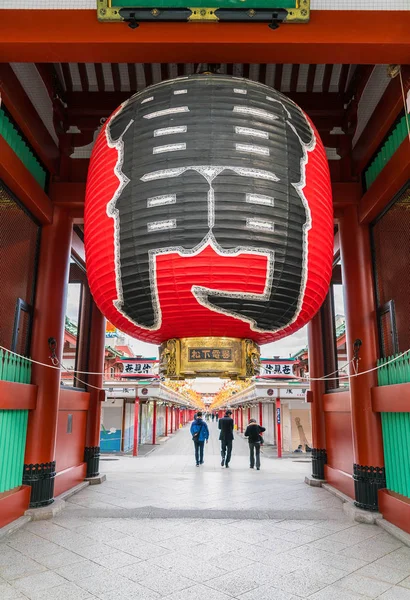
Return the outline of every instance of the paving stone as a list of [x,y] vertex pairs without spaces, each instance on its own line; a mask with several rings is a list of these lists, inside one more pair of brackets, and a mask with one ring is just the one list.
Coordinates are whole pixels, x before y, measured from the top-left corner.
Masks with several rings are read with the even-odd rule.
[[173,572],[157,570],[155,577],[148,577],[139,582],[140,584],[164,596],[196,585],[196,582],[193,580]]
[[140,585],[134,582],[131,589],[126,589],[122,588],[120,593],[116,590],[111,590],[99,592],[97,597],[101,600],[159,600],[162,596],[156,592]]
[[369,577],[392,584],[398,584],[403,585],[406,577],[406,571],[400,571],[390,567],[381,565],[378,560],[356,571],[356,574],[362,576]]
[[309,600],[364,600],[364,596],[336,586],[335,585],[331,585],[310,596],[309,595]]
[[243,594],[237,596],[237,600],[298,600],[298,597],[277,588],[274,588],[270,586],[261,586]]
[[18,579],[14,582],[14,586],[24,594],[30,596],[31,593],[49,589],[50,588],[66,583],[66,579],[51,571],[47,571],[45,572],[39,573]]
[[0,596],[1,600],[15,600],[24,599],[24,597],[16,588],[11,585],[7,583],[0,583]]
[[88,600],[96,597],[71,582],[70,582],[47,589],[43,589],[27,592],[25,592],[26,596],[32,600]]
[[44,556],[36,556],[34,560],[47,568],[52,570],[61,567],[75,564],[84,560],[82,556],[71,551],[65,549],[59,548],[59,551],[55,554],[48,555]]
[[404,588],[399,586],[394,586],[387,591],[378,597],[382,600],[410,600],[410,590]]
[[47,569],[42,565],[29,558],[24,557],[20,554],[18,559],[12,563],[7,564],[0,566],[0,576],[9,582],[18,578],[28,576],[33,574],[43,572]]
[[337,586],[355,593],[359,593],[369,598],[377,598],[384,592],[390,588],[391,584],[385,582],[353,573],[337,582]]
[[168,596],[166,596],[166,600],[230,600],[231,596],[225,594],[210,588],[203,585],[194,585],[196,586],[179,591],[175,592]]
[[261,587],[261,583],[260,579],[255,571],[247,569],[239,570],[234,572],[228,573],[207,582],[207,586],[208,586],[231,597],[235,597],[256,588]]
[[102,576],[107,575],[107,569],[104,567],[92,561],[83,559],[85,560],[77,563],[62,567],[58,568],[55,572],[63,577],[67,580],[74,582],[77,582],[91,576]]
[[114,571],[121,567],[141,562],[141,559],[134,556],[130,554],[124,552],[118,551],[113,551],[109,554],[104,555],[91,559],[97,564]]

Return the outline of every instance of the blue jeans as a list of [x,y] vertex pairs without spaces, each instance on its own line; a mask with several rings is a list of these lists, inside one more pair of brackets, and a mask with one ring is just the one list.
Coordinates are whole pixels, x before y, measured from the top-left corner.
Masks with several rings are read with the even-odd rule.
[[194,441],[195,451],[195,456],[196,464],[201,464],[203,463],[204,449],[204,441]]

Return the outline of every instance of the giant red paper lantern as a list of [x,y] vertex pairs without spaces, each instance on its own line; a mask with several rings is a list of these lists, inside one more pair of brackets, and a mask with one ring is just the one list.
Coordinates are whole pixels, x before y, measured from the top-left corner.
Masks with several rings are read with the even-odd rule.
[[194,75],[157,84],[135,95],[117,109],[101,130],[92,153],[87,184],[85,215],[85,240],[88,276],[92,293],[101,311],[118,329],[147,342],[160,343],[167,339],[201,336],[226,336],[251,339],[260,344],[274,341],[295,331],[308,322],[319,308],[328,290],[333,252],[333,221],[330,180],[324,148],[316,130],[302,110],[283,94],[258,83],[233,77],[212,75]]

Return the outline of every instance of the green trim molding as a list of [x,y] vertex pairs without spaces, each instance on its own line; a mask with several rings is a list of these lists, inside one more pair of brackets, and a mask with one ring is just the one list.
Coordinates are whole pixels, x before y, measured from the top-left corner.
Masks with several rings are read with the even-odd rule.
[[0,107],[0,134],[22,162],[27,169],[33,176],[42,188],[44,191],[47,178],[47,172],[43,167],[35,153],[28,143],[18,130],[11,118],[4,109]]

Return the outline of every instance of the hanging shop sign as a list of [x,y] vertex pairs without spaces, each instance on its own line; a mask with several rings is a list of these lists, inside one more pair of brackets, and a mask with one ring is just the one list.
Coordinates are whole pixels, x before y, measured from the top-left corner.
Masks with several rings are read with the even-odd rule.
[[155,376],[158,372],[158,365],[157,361],[150,361],[150,362],[142,360],[120,361],[123,367],[122,377],[149,376]]
[[278,361],[268,361],[262,360],[260,368],[260,375],[274,379],[291,379],[294,375],[294,370],[295,362],[289,361],[290,362]]
[[[88,175],[85,212],[85,240],[90,288],[101,311],[119,330],[146,342],[161,344],[161,373],[175,378],[205,376],[249,377],[259,373],[259,345],[280,339],[298,330],[316,314],[328,291],[333,257],[333,216],[330,179],[324,147],[314,127],[300,108],[284,95],[264,85],[244,79],[214,75],[195,75],[156,84],[133,96],[121,105],[103,126],[93,149]],[[286,376],[283,364],[280,375]]]
[[310,16],[310,0],[188,0],[136,0],[97,0],[97,16],[100,21],[105,22],[127,21],[132,28],[138,27],[139,22],[172,21],[201,21],[206,22],[231,21],[270,22],[273,29],[281,23],[308,23]]

